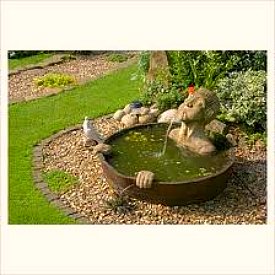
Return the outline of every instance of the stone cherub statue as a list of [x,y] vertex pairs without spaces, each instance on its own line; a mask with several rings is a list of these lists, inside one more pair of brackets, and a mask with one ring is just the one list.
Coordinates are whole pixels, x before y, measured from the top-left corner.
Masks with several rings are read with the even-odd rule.
[[214,146],[205,134],[205,126],[213,120],[216,116],[220,108],[219,100],[215,93],[208,90],[204,88],[200,88],[194,93],[189,95],[189,97],[179,106],[177,114],[177,118],[183,122],[180,128],[173,129],[169,134],[169,137],[175,141],[179,145],[187,148],[191,151],[195,152],[201,155],[208,155],[213,153],[216,149]]
[[[194,93],[190,93],[188,98],[178,107],[177,118],[182,122],[181,127],[171,130],[168,136],[178,144],[176,145],[185,147],[192,151],[201,155],[210,155],[216,151],[215,147],[205,134],[205,126],[215,118],[220,108],[219,98],[214,93],[204,88],[200,88]],[[154,174],[149,171],[140,171],[137,175],[135,184],[141,188],[151,188],[154,177]]]
[[[177,118],[182,122],[181,127],[171,130],[168,136],[178,144],[176,145],[185,147],[192,151],[201,155],[210,155],[216,151],[215,147],[205,134],[205,126],[215,118],[220,108],[219,98],[214,93],[204,88],[199,88],[195,93],[190,93],[188,98],[178,107]],[[137,175],[135,184],[141,188],[151,188],[154,177],[154,174],[149,171],[140,171]]]
[[[182,146],[187,148],[191,151],[195,152],[201,155],[208,155],[214,153],[216,150],[215,146],[210,141],[205,134],[205,127],[210,121],[214,119],[218,112],[220,107],[219,101],[215,93],[203,88],[201,88],[194,93],[190,94],[188,98],[178,107],[177,117],[182,123],[181,127],[171,130],[168,136],[175,141],[178,146]],[[151,188],[154,178],[154,173],[150,171],[139,171],[136,175],[136,185],[140,188]],[[99,143],[93,147],[94,152],[98,153],[107,154],[111,152],[111,145],[103,144],[98,139]]]

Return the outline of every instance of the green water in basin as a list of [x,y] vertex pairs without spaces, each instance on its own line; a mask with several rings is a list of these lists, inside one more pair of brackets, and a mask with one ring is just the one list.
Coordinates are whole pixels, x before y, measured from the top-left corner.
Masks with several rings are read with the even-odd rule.
[[191,152],[188,150],[178,147],[175,142],[168,137],[167,147],[164,156],[162,152],[168,125],[162,124],[157,124],[144,127],[136,128],[128,131],[121,135],[116,136],[107,143],[113,147],[112,156],[106,160],[119,172],[128,176],[135,176],[135,173],[142,170],[148,170],[155,173],[155,179],[162,182],[177,181],[182,181],[211,175],[219,171],[228,163],[229,159],[226,155],[226,152],[219,152],[213,156],[201,156]]

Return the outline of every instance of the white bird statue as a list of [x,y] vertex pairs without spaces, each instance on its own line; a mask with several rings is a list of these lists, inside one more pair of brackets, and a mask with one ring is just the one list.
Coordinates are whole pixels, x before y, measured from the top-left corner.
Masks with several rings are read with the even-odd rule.
[[92,146],[94,154],[101,153],[105,155],[106,155],[110,154],[111,150],[111,146],[107,144],[104,144],[103,141],[98,135],[96,131],[93,127],[89,118],[87,117],[86,116],[82,126],[85,136],[85,146]]
[[86,116],[82,126],[83,128],[84,133],[86,138],[86,142],[85,145],[87,146],[91,145],[95,145],[100,142],[100,139],[97,134],[91,123],[90,119],[87,117]]

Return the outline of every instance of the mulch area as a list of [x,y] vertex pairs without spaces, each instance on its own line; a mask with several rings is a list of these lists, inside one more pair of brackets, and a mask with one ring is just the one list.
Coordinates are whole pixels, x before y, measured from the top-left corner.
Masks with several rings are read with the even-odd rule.
[[[57,73],[68,74],[74,76],[78,84],[82,84],[86,82],[94,79],[106,73],[124,66],[131,62],[133,58],[131,58],[126,61],[121,63],[108,61],[105,53],[100,55],[90,56],[77,56],[76,60],[67,60],[60,64],[56,64],[51,66],[47,66],[43,68],[26,70],[9,76],[9,103],[17,102],[26,101],[49,95],[58,93],[62,91],[62,88],[56,88],[40,87],[36,86],[33,80],[35,77],[42,76],[48,73]],[[132,55],[129,57],[133,57]]]
[[[56,138],[43,150],[44,162],[44,171],[63,170],[78,178],[80,182],[65,193],[59,195],[62,202],[87,219],[93,224],[265,224],[267,215],[266,202],[266,183],[267,179],[266,168],[266,147],[261,143],[257,143],[251,146],[246,143],[240,131],[235,128],[230,130],[238,141],[236,162],[233,166],[233,172],[224,191],[214,199],[200,204],[193,204],[185,206],[166,206],[137,200],[129,197],[123,205],[113,205],[117,198],[106,179],[102,174],[102,168],[97,156],[83,145],[83,135],[82,130],[74,130]],[[111,118],[99,118],[94,121],[94,125],[101,134],[106,137],[123,128],[120,123]]]

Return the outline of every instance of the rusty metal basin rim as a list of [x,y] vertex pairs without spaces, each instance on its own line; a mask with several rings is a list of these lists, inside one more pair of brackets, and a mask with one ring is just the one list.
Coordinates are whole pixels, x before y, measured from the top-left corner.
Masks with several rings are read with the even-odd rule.
[[[187,180],[166,182],[156,181],[150,189],[140,189],[135,186],[135,177],[125,175],[117,171],[105,158],[101,153],[99,156],[103,169],[103,173],[113,187],[118,193],[125,189],[125,188],[129,189],[124,193],[130,196],[140,199],[150,201],[154,203],[160,203],[170,205],[182,205],[191,203],[204,201],[212,198],[219,194],[226,186],[226,182],[230,174],[232,165],[233,165],[235,157],[235,148],[230,148],[226,153],[228,158],[228,162],[222,169],[215,173],[210,175]],[[138,125],[121,130],[107,138],[104,142],[108,144],[110,140],[127,132],[134,129],[138,129],[159,124],[157,123],[150,123],[148,124]],[[132,188],[126,188],[132,184]]]

